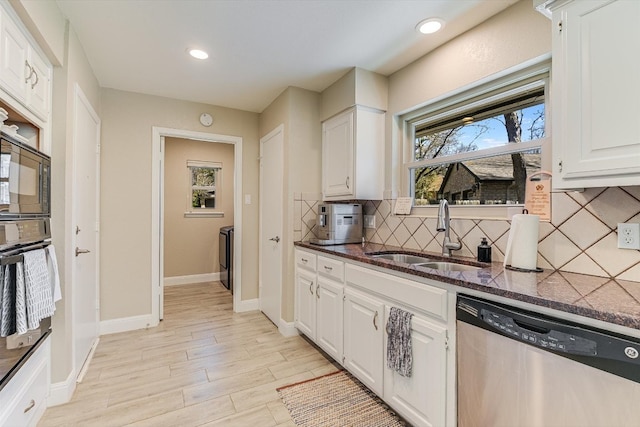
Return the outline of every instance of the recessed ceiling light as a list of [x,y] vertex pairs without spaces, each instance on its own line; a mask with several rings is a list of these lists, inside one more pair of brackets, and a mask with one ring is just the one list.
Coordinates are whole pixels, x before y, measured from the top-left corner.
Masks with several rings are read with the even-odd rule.
[[197,59],[203,60],[208,58],[209,55],[205,51],[197,49],[189,49],[188,52],[191,56]]
[[430,34],[434,33],[438,31],[444,27],[444,21],[438,18],[429,18],[422,21],[416,26],[416,30],[424,34]]

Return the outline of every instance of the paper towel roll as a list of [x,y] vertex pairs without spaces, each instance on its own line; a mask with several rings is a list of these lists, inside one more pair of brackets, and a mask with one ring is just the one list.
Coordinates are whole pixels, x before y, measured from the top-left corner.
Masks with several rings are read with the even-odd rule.
[[537,266],[537,251],[539,231],[539,216],[526,214],[518,214],[513,216],[508,239],[504,261],[505,266],[510,265],[511,267],[529,270],[535,270]]

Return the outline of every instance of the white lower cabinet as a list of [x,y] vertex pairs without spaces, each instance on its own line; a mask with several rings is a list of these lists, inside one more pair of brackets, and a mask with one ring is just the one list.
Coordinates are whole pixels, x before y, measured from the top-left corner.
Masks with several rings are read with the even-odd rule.
[[295,323],[296,328],[316,343],[330,356],[340,363],[342,362],[343,348],[343,300],[344,278],[344,263],[304,251],[296,250],[296,265],[295,282],[296,292]]
[[299,331],[303,333],[313,340],[315,340],[316,320],[316,299],[315,295],[316,281],[316,273],[303,269],[297,269],[295,277],[296,289],[296,314],[295,325]]
[[319,276],[316,294],[316,343],[329,355],[339,362],[342,357],[343,353],[343,292],[344,284],[330,279]]
[[[296,249],[296,327],[381,398],[400,415],[416,427],[452,426],[456,421],[452,410],[455,394],[449,376],[454,375],[454,359],[448,349],[448,335],[456,321],[449,319],[448,292],[442,288],[380,272],[376,270]],[[386,363],[387,326],[390,310],[394,306],[413,313],[411,328],[412,350],[412,376],[404,377],[388,367]]]
[[50,383],[49,376],[50,340],[47,338],[18,371],[5,387],[0,392],[0,426],[35,426],[46,410]]
[[345,291],[344,312],[344,366],[363,383],[379,396],[383,396],[383,328],[384,304],[381,300],[349,288],[348,287]]
[[[415,426],[444,426],[446,418],[446,407],[447,339],[447,328],[443,325],[429,320],[414,313],[411,323],[412,357],[413,361],[411,377],[404,377],[385,365],[384,374],[384,400]],[[390,306],[385,308],[385,325],[389,318]],[[387,340],[386,333],[384,348],[386,349]]]

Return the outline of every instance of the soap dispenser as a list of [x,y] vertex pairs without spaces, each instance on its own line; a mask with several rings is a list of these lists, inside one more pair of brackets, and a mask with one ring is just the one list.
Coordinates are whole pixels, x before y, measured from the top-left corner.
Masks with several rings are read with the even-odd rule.
[[480,245],[478,246],[477,251],[477,261],[482,262],[491,262],[491,247],[488,243],[486,237],[483,237]]

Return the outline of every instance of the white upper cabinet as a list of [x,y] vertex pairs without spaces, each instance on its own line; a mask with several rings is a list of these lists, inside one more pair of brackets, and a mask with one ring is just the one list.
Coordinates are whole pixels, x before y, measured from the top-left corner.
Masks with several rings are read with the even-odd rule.
[[6,11],[0,10],[0,84],[3,89],[20,103],[43,121],[47,121],[50,110],[51,76],[51,66],[39,54],[26,35],[13,20]]
[[582,0],[578,1],[555,1],[549,5],[553,18],[552,121],[554,172],[554,188],[569,189],[592,187],[638,185],[640,181],[640,128],[637,123],[640,112],[640,10],[640,0]]
[[384,112],[364,107],[356,106],[345,111],[323,122],[322,127],[322,138],[323,150],[322,157],[323,193],[323,200],[350,200],[355,199],[378,200],[383,199],[384,181]]

